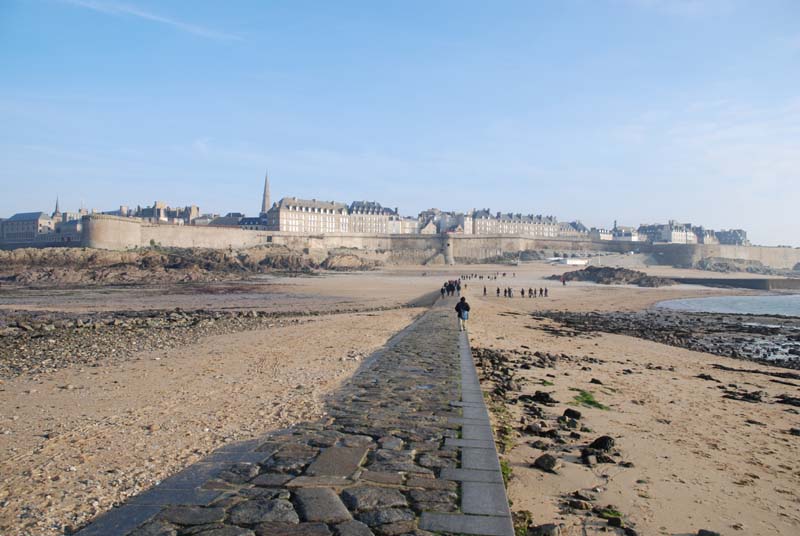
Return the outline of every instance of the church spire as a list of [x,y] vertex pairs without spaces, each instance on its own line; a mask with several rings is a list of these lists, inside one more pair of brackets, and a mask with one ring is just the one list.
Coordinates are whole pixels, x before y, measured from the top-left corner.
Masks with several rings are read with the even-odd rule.
[[263,195],[261,210],[261,214],[262,216],[266,214],[270,207],[270,188],[268,174],[268,169],[265,175]]
[[54,216],[60,214],[59,203],[59,199],[57,195],[55,206],[55,209],[53,214]]

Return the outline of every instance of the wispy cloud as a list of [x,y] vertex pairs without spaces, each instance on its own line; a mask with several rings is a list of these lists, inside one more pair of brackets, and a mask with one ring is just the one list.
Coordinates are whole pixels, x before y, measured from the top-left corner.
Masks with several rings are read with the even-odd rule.
[[133,17],[152,22],[169,26],[178,30],[206,38],[221,40],[242,40],[242,36],[215,30],[152,13],[131,5],[122,3],[97,0],[59,0],[63,3],[109,15]]

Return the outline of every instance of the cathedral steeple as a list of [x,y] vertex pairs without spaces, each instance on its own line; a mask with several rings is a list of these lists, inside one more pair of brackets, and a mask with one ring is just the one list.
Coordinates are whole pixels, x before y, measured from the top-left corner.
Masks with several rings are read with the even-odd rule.
[[265,216],[270,207],[270,188],[268,174],[267,170],[265,177],[263,195],[261,210],[261,216]]
[[60,216],[59,201],[59,199],[57,195],[55,206],[55,209],[53,215],[52,214],[53,217]]

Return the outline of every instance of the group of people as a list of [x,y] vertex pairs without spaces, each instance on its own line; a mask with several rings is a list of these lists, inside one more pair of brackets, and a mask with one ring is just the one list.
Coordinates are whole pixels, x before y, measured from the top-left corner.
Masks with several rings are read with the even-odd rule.
[[[497,280],[499,276],[504,278],[509,274],[506,272],[496,272],[493,274],[486,274],[488,275],[480,274],[462,274],[460,277],[461,280],[469,280],[473,279],[484,280]],[[515,272],[511,272],[511,277],[515,277]]]
[[461,290],[462,286],[460,278],[459,280],[449,280],[442,285],[440,292],[442,297],[448,296],[461,295]]
[[[465,291],[468,285],[461,280],[466,280],[477,279],[481,280],[485,278],[489,280],[496,279],[501,275],[500,271],[493,275],[467,274],[461,275],[459,279],[446,281],[442,286],[440,290],[441,297],[450,296],[459,296],[460,298],[455,308],[459,322],[459,330],[464,331],[466,327],[466,322],[469,316],[470,307],[465,297],[461,297],[462,286]],[[540,287],[537,293],[537,289],[531,287],[526,290],[524,287],[519,289],[519,294],[521,298],[526,298],[526,293],[528,298],[545,298],[549,297],[549,290],[545,287]],[[512,287],[507,287],[502,289],[503,296],[507,298],[513,298],[516,292]],[[496,287],[496,296],[500,297],[501,291],[501,287]],[[484,284],[483,291],[483,296],[487,296],[488,290]],[[507,273],[503,272],[501,277],[506,277]],[[562,276],[562,284],[566,284]],[[515,277],[515,273],[512,273],[512,277]]]
[[[503,296],[509,298],[513,298],[515,294],[515,290],[509,287],[503,289]],[[527,288],[527,298],[537,298],[537,289],[531,288]],[[538,297],[548,297],[549,293],[548,288],[538,288]],[[520,288],[520,297],[525,298],[526,294],[526,288]],[[497,287],[495,296],[500,297],[501,289]],[[487,296],[487,288],[484,286],[483,296]]]

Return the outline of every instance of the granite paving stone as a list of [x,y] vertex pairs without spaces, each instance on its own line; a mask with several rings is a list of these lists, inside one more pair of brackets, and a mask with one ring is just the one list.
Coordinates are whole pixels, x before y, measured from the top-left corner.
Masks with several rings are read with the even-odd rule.
[[309,488],[296,490],[293,497],[302,521],[313,522],[339,523],[352,519],[351,514],[334,491],[328,488]]
[[416,515],[412,510],[403,508],[387,508],[365,512],[358,514],[358,520],[372,527],[404,521],[412,521],[416,519]]
[[407,506],[407,501],[403,494],[397,489],[372,486],[360,486],[344,490],[342,493],[342,498],[349,508],[355,511],[364,511],[401,506]]
[[336,536],[374,536],[374,534],[368,526],[360,521],[353,520],[351,521],[336,525],[334,528]]
[[217,528],[212,528],[195,534],[198,536],[255,536],[255,533],[251,530],[245,528],[228,525],[230,526],[226,526]]
[[299,523],[299,518],[291,502],[281,499],[254,499],[238,504],[231,509],[230,514],[230,521],[237,525],[241,524],[250,525],[269,521],[295,523]]
[[331,447],[324,450],[321,453],[311,464],[306,471],[305,474],[313,476],[336,476],[347,477],[351,475],[358,469],[368,450],[367,447]]
[[270,523],[263,523],[256,526],[255,531],[256,536],[331,536],[333,534],[326,523],[302,523],[296,524],[272,522]]
[[226,514],[224,509],[219,507],[207,508],[192,506],[171,506],[162,511],[159,515],[159,519],[174,523],[181,525],[204,525],[224,521]]

